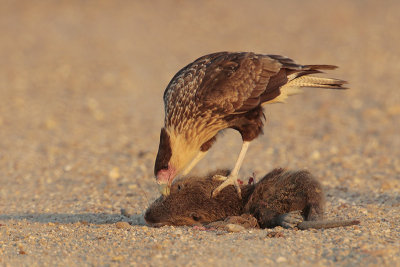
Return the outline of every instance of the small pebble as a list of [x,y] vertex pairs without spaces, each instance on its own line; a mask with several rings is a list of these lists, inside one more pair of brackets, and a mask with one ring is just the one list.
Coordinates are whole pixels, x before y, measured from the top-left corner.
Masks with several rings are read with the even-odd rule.
[[72,166],[71,165],[68,165],[64,166],[64,171],[67,172],[71,171],[72,170]]
[[313,151],[311,155],[311,159],[316,160],[320,159],[321,156],[319,151],[315,150],[316,151]]
[[276,261],[276,262],[281,263],[281,262],[285,262],[288,260],[284,257],[281,256],[277,258]]
[[132,226],[127,222],[118,222],[115,224],[118,229],[130,228]]
[[124,257],[122,256],[114,256],[113,258],[112,256],[112,261],[116,262],[120,262],[124,260]]
[[243,226],[235,224],[227,224],[225,227],[226,230],[230,232],[239,232],[245,230],[245,228]]
[[118,179],[120,176],[119,168],[117,167],[113,167],[109,173],[109,177],[112,179]]
[[275,232],[271,232],[267,234],[267,237],[272,238],[280,238],[284,237],[284,234],[281,232],[277,232],[273,231]]

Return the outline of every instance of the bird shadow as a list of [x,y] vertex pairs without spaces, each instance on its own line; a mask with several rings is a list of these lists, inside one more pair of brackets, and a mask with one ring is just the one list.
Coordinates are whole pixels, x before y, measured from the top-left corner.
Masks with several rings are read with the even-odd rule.
[[0,214],[0,222],[13,221],[25,221],[41,223],[48,223],[71,224],[75,223],[92,224],[96,224],[100,225],[105,224],[111,224],[122,221],[128,222],[132,225],[145,225],[144,219],[142,214],[135,214],[128,217],[121,214],[94,213],[65,214],[60,213],[23,213],[19,214]]

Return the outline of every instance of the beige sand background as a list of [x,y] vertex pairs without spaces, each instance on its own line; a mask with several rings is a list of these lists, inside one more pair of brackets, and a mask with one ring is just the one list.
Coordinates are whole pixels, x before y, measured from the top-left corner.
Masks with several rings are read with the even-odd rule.
[[[101,1],[12,1],[0,0],[0,265],[9,266],[248,266],[278,265],[285,266],[400,266],[400,64],[399,1]],[[287,104],[267,105],[265,134],[252,144],[240,174],[245,178],[255,172],[258,178],[274,167],[307,168],[317,176],[327,191],[327,218],[360,218],[360,226],[327,230],[295,231],[281,228],[230,233],[198,230],[188,227],[166,227],[154,229],[140,224],[139,215],[158,195],[153,174],[153,167],[163,115],[162,93],[172,76],[182,67],[201,55],[222,50],[282,54],[305,64],[334,64],[341,67],[328,75],[349,80],[351,89],[344,92],[310,89],[301,95],[291,97]],[[240,135],[229,130],[193,172],[204,173],[219,167],[232,167],[240,147]],[[126,228],[117,228],[117,221],[130,221],[133,225]],[[120,208],[127,208],[133,215],[130,219],[121,215]],[[282,232],[282,238],[270,238],[272,231]]]

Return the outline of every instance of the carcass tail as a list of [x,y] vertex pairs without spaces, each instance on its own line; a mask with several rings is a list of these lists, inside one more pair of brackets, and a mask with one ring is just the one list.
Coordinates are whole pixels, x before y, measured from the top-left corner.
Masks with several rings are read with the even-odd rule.
[[285,102],[286,98],[289,96],[301,93],[302,92],[301,87],[310,87],[328,89],[348,89],[344,85],[348,83],[343,80],[337,79],[312,76],[312,74],[323,73],[322,70],[329,70],[336,69],[338,66],[330,65],[304,65],[301,70],[288,70],[287,77],[287,83],[280,87],[279,90],[280,91],[279,95],[269,101],[265,101],[265,103],[270,103]]
[[321,229],[332,228],[349,226],[356,225],[357,225],[361,222],[358,220],[324,220],[320,221],[304,221],[297,225],[297,228],[304,230],[312,228],[313,229]]

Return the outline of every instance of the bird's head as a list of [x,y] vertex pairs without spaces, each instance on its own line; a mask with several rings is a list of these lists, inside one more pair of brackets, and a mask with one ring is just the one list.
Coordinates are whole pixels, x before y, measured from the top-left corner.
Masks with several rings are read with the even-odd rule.
[[196,155],[200,151],[200,147],[194,142],[188,142],[183,135],[179,135],[169,131],[165,128],[161,128],[159,148],[155,163],[154,172],[160,191],[165,195],[169,195],[169,189],[174,179],[180,174]]

